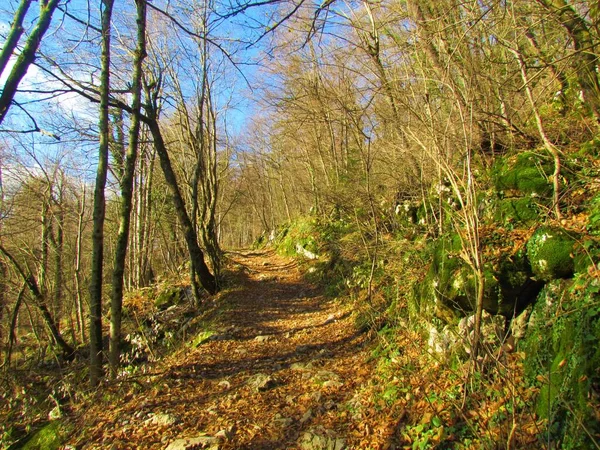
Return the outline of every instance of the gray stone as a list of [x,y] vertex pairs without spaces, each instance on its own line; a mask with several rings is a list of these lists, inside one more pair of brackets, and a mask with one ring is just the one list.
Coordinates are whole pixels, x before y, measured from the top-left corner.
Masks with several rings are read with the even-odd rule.
[[313,369],[313,366],[311,362],[306,363],[302,363],[298,362],[299,363],[294,363],[290,366],[290,370],[297,371],[308,371]]
[[276,414],[273,420],[273,424],[285,428],[289,426],[293,423],[293,419],[288,417],[284,417],[280,414]]
[[273,339],[273,336],[267,335],[257,335],[254,340],[257,342],[262,343],[270,341]]
[[248,381],[248,385],[255,389],[258,392],[266,391],[271,389],[276,386],[277,382],[274,378],[270,376],[265,374],[260,373],[251,377]]
[[335,380],[328,380],[323,383],[323,388],[338,388],[342,386],[344,384],[340,382]]
[[178,420],[175,416],[165,413],[157,413],[147,419],[144,423],[147,425],[164,426],[162,427],[171,426],[177,424]]
[[520,314],[512,320],[511,325],[511,333],[516,339],[520,339],[525,337],[529,321],[532,311],[532,306],[529,306]]
[[336,318],[334,314],[330,314],[327,318],[324,323],[324,325],[326,325],[328,324],[336,321]]
[[312,410],[310,409],[308,409],[303,415],[301,419],[300,418],[300,423],[302,424],[306,422],[312,418]]
[[329,382],[340,382],[340,376],[335,373],[330,371],[324,370],[322,370],[318,372],[312,377],[312,381],[317,384],[324,385],[324,383]]
[[192,438],[186,438],[178,439],[170,443],[164,450],[194,450],[201,449],[218,450],[219,446],[218,439],[214,437],[208,436],[200,436]]
[[301,244],[297,244],[295,249],[298,254],[306,258],[311,260],[315,260],[319,258],[319,256],[315,254],[304,248]]
[[300,441],[300,448],[303,450],[342,450],[346,449],[345,440],[336,436],[331,430],[326,430],[321,427],[309,430],[302,435]]

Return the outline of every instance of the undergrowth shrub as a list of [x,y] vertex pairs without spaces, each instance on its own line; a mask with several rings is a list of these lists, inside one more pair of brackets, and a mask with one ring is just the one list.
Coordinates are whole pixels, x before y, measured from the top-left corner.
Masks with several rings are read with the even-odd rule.
[[535,411],[547,424],[541,438],[564,449],[590,448],[600,435],[600,425],[597,419],[600,413],[598,398],[600,391],[600,349],[598,345],[600,338],[600,280],[596,277],[590,277],[588,273],[577,274],[574,280],[551,282],[544,288],[533,311],[527,336],[520,346],[528,354],[525,363],[525,373],[530,384],[539,390]]

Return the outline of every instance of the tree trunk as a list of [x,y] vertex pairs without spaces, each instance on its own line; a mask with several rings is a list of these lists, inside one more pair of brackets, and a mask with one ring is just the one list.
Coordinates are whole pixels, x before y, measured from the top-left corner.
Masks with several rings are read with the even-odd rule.
[[84,182],[82,190],[81,202],[79,206],[76,246],[75,265],[74,271],[76,294],[77,324],[79,329],[79,337],[82,344],[86,341],[84,317],[83,314],[83,298],[81,286],[81,259],[83,230],[83,223],[85,210],[86,196],[86,186]]
[[64,187],[64,173],[61,173],[61,180],[58,189],[58,210],[56,228],[56,236],[53,240],[54,248],[54,275],[53,306],[55,317],[58,317],[61,310],[63,291],[63,261],[64,239],[64,211],[63,207]]
[[18,42],[24,31],[23,22],[25,16],[33,0],[22,0],[14,15],[10,30],[0,54],[0,74],[3,73],[7,65],[17,46]]
[[99,156],[94,194],[92,248],[92,264],[90,286],[90,382],[93,388],[97,386],[102,376],[102,293],[103,269],[104,236],[105,202],[105,190],[108,168],[109,136],[109,104],[110,82],[110,31],[113,0],[103,0],[104,9],[102,13],[102,40],[100,100],[100,110],[99,127],[100,131]]
[[148,111],[149,115],[148,125],[154,140],[154,145],[158,155],[164,176],[171,193],[178,219],[183,230],[191,262],[194,266],[203,288],[211,294],[215,294],[217,291],[216,281],[207,266],[204,259],[204,255],[198,244],[196,231],[188,215],[170,160],[160,129],[156,116],[154,111]]
[[18,262],[4,247],[0,246],[0,252],[4,254],[19,274],[27,286],[35,301],[35,305],[39,310],[46,325],[53,341],[63,352],[63,356],[67,359],[72,359],[76,351],[62,338],[55,321],[47,307],[45,298],[38,286],[36,279],[30,272],[27,274]]
[[10,321],[9,335],[7,345],[3,366],[5,367],[5,370],[10,368],[11,359],[13,346],[16,341],[16,328],[18,315],[21,304],[22,303],[26,287],[26,284],[24,284],[20,290],[16,301],[11,314]]
[[137,24],[138,28],[137,47],[134,59],[133,85],[133,113],[130,126],[128,150],[125,158],[121,183],[121,198],[119,208],[119,229],[116,246],[112,285],[111,306],[110,341],[109,359],[111,368],[111,376],[116,377],[120,361],[121,327],[124,277],[125,266],[129,237],[133,192],[133,183],[139,144],[142,74],[143,61],[146,56],[146,5],[145,0],[136,1],[137,9]]
[[582,90],[585,103],[590,109],[596,121],[600,121],[600,85],[597,72],[598,62],[598,56],[595,51],[594,39],[585,21],[577,12],[572,5],[565,0],[538,0],[546,9],[556,15],[559,21],[566,30],[573,41],[573,45],[576,52],[574,56],[577,77]]
[[[59,4],[59,0],[40,0],[40,14],[36,25],[32,32],[29,36],[12,69],[5,83],[0,96],[0,124],[2,123],[7,113],[17,91],[20,82],[27,72],[30,65],[34,62],[38,48],[44,35],[48,29],[54,12]],[[3,50],[2,57],[5,58],[4,51],[8,51],[7,42]],[[16,18],[20,17],[19,11],[17,11]],[[15,25],[19,26],[18,21]],[[22,4],[19,8],[23,7]]]

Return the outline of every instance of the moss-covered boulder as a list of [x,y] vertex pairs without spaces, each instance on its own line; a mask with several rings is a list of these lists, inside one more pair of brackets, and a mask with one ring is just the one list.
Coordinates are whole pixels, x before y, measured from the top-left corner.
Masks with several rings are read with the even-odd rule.
[[501,159],[494,165],[493,172],[494,183],[497,190],[502,192],[511,191],[515,194],[510,196],[522,196],[549,197],[552,192],[552,185],[550,181],[550,177],[553,172],[553,167],[552,163],[547,156],[533,152],[525,152],[505,158]]
[[526,378],[539,392],[536,404],[536,412],[540,418],[549,420],[548,425],[544,429],[544,439],[552,440],[552,448],[593,448],[591,436],[598,436],[600,426],[596,414],[600,407],[597,390],[600,380],[600,309],[598,305],[598,293],[600,289],[600,282],[586,274],[579,274],[572,280],[555,280],[546,284],[533,308],[525,338],[519,345],[526,355],[524,365]]
[[494,218],[498,221],[504,224],[529,224],[538,221],[541,213],[539,205],[533,197],[523,197],[519,198],[508,198],[500,199],[497,203]]
[[498,284],[498,291],[497,304],[492,307],[488,307],[488,311],[503,315],[509,317],[520,314],[525,308],[533,303],[544,285],[543,281],[534,279],[527,256],[526,248],[523,248],[514,253],[505,253],[499,256],[493,263],[493,269],[494,277]]
[[179,286],[171,286],[162,290],[155,298],[154,303],[157,309],[162,310],[166,309],[172,306],[180,304],[185,298],[185,289]]
[[548,227],[540,227],[532,236],[527,244],[527,255],[531,265],[532,271],[538,280],[548,281],[573,277],[575,263],[574,265],[573,251],[576,240],[565,231],[560,229]]
[[[432,263],[425,278],[419,287],[415,289],[413,296],[417,298],[412,314],[420,313],[429,316],[436,316],[446,322],[475,310],[477,295],[477,281],[473,270],[460,256],[462,245],[458,234],[439,240],[432,253]],[[483,298],[483,309],[493,315],[503,315],[510,318],[532,303],[543,286],[543,282],[533,279],[525,251],[521,250],[515,254],[505,254],[484,265],[485,290]]]
[[51,421],[35,432],[30,437],[21,448],[24,450],[52,450],[59,449],[63,443],[69,431],[57,421]]
[[457,317],[454,311],[457,305],[448,306],[447,292],[450,288],[451,278],[455,272],[461,268],[464,264],[460,258],[461,241],[457,234],[440,238],[431,249],[431,266],[422,282],[414,286],[409,307],[409,312],[412,318],[427,318],[436,316],[445,322],[450,322]]

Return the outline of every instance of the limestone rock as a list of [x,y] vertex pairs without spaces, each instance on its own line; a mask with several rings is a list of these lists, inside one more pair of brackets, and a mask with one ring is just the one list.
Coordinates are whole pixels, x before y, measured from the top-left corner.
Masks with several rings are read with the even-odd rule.
[[330,371],[324,370],[320,370],[311,378],[314,383],[325,386],[324,385],[328,382],[340,383],[340,376],[335,373]]
[[297,253],[302,256],[308,259],[314,260],[320,258],[315,254],[304,248],[301,244],[297,244],[295,248]]
[[308,409],[303,415],[301,419],[300,418],[300,423],[302,424],[306,422],[312,418],[313,414],[311,409]]
[[179,419],[170,414],[166,413],[158,413],[153,415],[143,422],[148,425],[163,426],[162,427],[172,426],[178,423]]
[[205,436],[199,436],[192,438],[186,438],[178,439],[170,443],[164,450],[193,450],[202,449],[217,450],[220,448],[217,437]]
[[[492,346],[498,346],[502,341],[504,336],[505,320],[504,316],[493,316],[485,311],[483,311],[481,323],[481,330],[480,343]],[[464,349],[469,355],[471,352],[471,343],[473,342],[475,326],[475,315],[471,315],[463,318],[458,324],[459,336],[463,340]]]
[[454,331],[447,325],[439,332],[434,325],[430,325],[429,329],[428,350],[430,354],[436,355],[442,358],[447,358],[450,354],[456,344],[456,332]]
[[551,281],[557,279],[572,277],[574,272],[574,265],[573,252],[575,240],[563,230],[549,227],[540,227],[532,236],[527,244],[527,255],[530,262],[533,272],[538,279],[546,281]]
[[280,413],[276,414],[273,420],[273,424],[285,428],[289,426],[293,423],[293,419],[292,419],[288,417],[283,417]]
[[302,435],[299,442],[301,450],[343,450],[347,448],[344,439],[335,436],[334,432],[319,427],[319,428],[309,430]]
[[277,385],[277,381],[272,377],[263,373],[259,373],[249,378],[247,384],[253,388],[258,392],[266,391],[271,389]]

